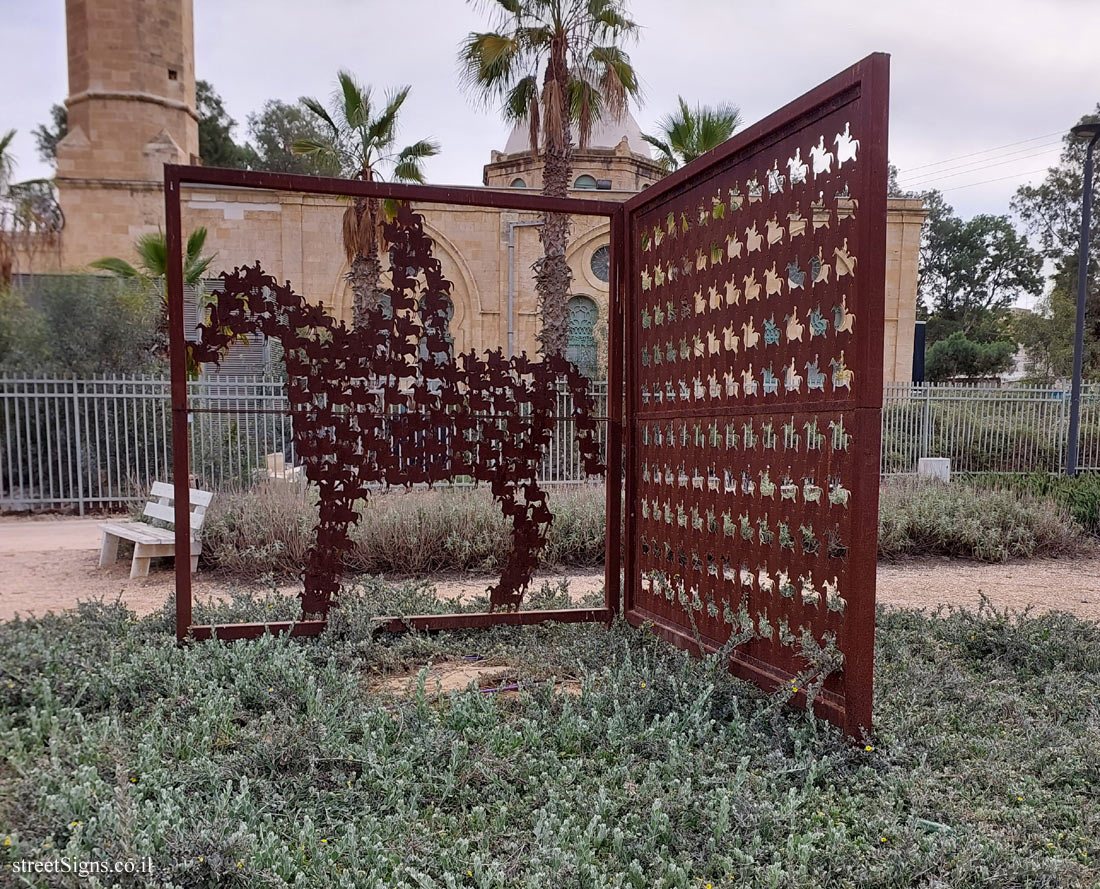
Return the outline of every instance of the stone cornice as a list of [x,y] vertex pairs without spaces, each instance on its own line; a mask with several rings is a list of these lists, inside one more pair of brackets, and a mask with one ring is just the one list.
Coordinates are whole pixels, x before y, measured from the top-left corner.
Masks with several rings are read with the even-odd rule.
[[183,111],[198,122],[198,116],[196,110],[182,102],[153,94],[139,91],[87,90],[68,97],[65,101],[66,107],[70,108],[75,104],[96,99],[141,102],[146,102],[177,110]]
[[82,178],[58,176],[54,179],[55,184],[59,187],[119,189],[155,191],[163,191],[163,182],[154,180],[136,180],[106,179],[82,177]]

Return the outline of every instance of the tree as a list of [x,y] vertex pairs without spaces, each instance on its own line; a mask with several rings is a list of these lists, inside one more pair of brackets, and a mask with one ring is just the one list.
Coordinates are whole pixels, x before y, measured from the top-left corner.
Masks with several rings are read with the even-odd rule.
[[50,124],[40,124],[33,132],[39,158],[45,163],[55,163],[58,143],[68,134],[67,109],[63,104],[55,103],[50,107]]
[[[620,117],[630,97],[639,96],[638,77],[620,43],[636,34],[638,26],[627,17],[624,0],[496,0],[491,31],[470,33],[461,45],[459,57],[468,89],[484,103],[501,103],[504,120],[513,123],[527,122],[532,153],[543,157],[543,195],[565,197],[572,177],[572,125],[576,125],[579,147],[586,147],[593,126],[606,112],[612,119]],[[568,341],[568,300],[572,276],[566,258],[569,218],[567,214],[544,213],[540,233],[544,256],[534,264],[541,319],[540,350],[546,355],[565,353]]]
[[657,123],[660,133],[656,136],[643,134],[642,139],[656,148],[659,154],[658,161],[666,170],[674,170],[716,147],[728,139],[742,123],[740,111],[736,106],[726,103],[714,107],[699,105],[691,109],[683,98],[678,95],[679,111],[663,116]]
[[163,353],[149,347],[156,341],[159,307],[137,282],[92,275],[64,275],[46,274],[34,276],[18,289],[0,290],[0,368],[20,373],[48,373],[86,377],[96,374],[160,373],[164,370]]
[[[1037,305],[1038,314],[1019,330],[1035,375],[1044,378],[1068,377],[1072,371],[1073,341],[1076,323],[1076,299],[1085,142],[1074,138],[1067,132],[1058,164],[1050,168],[1041,184],[1020,186],[1010,205],[1022,220],[1027,230],[1038,242],[1045,258],[1052,262],[1054,269],[1050,290]],[[1089,247],[1090,260],[1086,283],[1083,371],[1085,377],[1100,378],[1100,226],[1094,220]],[[1097,122],[1100,118],[1099,103],[1093,112],[1082,117],[1079,123]],[[1093,206],[1100,206],[1100,181],[1094,180]]]
[[[120,278],[138,282],[147,294],[155,294],[160,302],[160,311],[153,346],[155,353],[162,354],[167,352],[168,336],[167,320],[168,316],[167,294],[164,284],[167,274],[168,252],[165,234],[160,230],[144,234],[135,241],[134,248],[138,258],[137,266],[117,257],[107,257],[89,263],[89,267],[110,272]],[[203,255],[207,231],[203,226],[192,231],[187,240],[183,262],[183,279],[185,284],[195,286],[201,291],[203,277],[216,255]]]
[[888,162],[888,173],[887,196],[893,198],[900,198],[915,199],[923,197],[920,193],[907,190],[900,186],[898,180],[900,172],[897,166]]
[[928,331],[930,344],[959,331],[974,342],[988,342],[1004,337],[1007,309],[1023,294],[1037,295],[1042,289],[1042,258],[1017,231],[1008,217],[980,214],[966,221],[956,216],[939,192],[933,191],[924,195],[928,212],[920,252],[919,294],[929,319]]
[[1016,348],[1012,342],[1005,340],[986,342],[976,342],[970,339],[961,331],[957,330],[949,336],[933,344],[927,351],[925,364],[926,378],[933,382],[963,378],[973,379],[994,377],[1011,369]]
[[6,192],[15,168],[15,159],[12,150],[12,145],[16,133],[16,129],[10,129],[0,137],[0,195]]
[[[338,88],[333,97],[330,110],[315,98],[303,97],[300,101],[311,113],[323,132],[319,138],[300,137],[290,144],[294,153],[315,158],[317,162],[338,168],[345,177],[369,181],[389,178],[405,182],[424,182],[423,161],[439,153],[439,144],[430,140],[420,140],[395,151],[398,116],[412,88],[407,85],[390,92],[379,109],[372,106],[373,97],[371,89],[360,84],[351,72],[340,70],[337,77]],[[383,303],[379,250],[382,243],[383,204],[377,199],[356,197],[349,205],[343,217],[343,244],[350,266],[348,277],[354,295],[353,322],[356,326],[367,322],[370,311]]]
[[196,105],[198,117],[199,156],[205,166],[246,169],[251,158],[247,148],[237,144],[231,135],[237,123],[225,109],[223,100],[210,83],[200,79],[196,83]]
[[269,99],[259,112],[248,116],[249,150],[252,156],[251,163],[253,169],[286,173],[325,176],[340,175],[339,165],[332,159],[319,154],[296,154],[291,147],[295,141],[323,142],[325,133],[317,126],[316,117],[298,102],[293,104]]
[[0,288],[11,283],[15,256],[15,249],[13,241],[13,233],[10,228],[8,207],[10,182],[15,168],[15,161],[11,146],[17,133],[14,128],[0,136],[0,200],[4,203],[0,208]]

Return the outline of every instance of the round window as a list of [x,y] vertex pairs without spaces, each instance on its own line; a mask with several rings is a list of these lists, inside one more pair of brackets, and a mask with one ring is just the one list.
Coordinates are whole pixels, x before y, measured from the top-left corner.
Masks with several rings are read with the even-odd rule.
[[603,245],[595,250],[591,257],[590,264],[593,273],[601,282],[609,282],[610,253],[608,245]]

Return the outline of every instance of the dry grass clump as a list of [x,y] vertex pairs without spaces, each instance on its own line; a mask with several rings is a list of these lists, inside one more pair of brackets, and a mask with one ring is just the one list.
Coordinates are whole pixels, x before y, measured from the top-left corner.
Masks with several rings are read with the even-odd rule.
[[[418,574],[453,570],[487,572],[499,571],[511,547],[510,525],[486,488],[448,488],[433,490],[393,491],[379,495],[361,504],[361,519],[351,532],[353,547],[345,556],[345,568],[348,572]],[[203,559],[209,566],[241,574],[297,575],[303,566],[316,521],[315,494],[294,484],[269,483],[238,494],[216,496],[205,526]],[[602,564],[604,553],[604,493],[601,485],[581,485],[554,489],[549,500],[555,519],[542,563],[549,566],[593,566]]]
[[883,483],[880,494],[879,553],[881,558],[940,555],[1001,563],[1014,558],[1045,557],[1076,554],[1090,545],[1063,507],[1052,501],[1009,490],[987,490],[963,484],[899,480]]

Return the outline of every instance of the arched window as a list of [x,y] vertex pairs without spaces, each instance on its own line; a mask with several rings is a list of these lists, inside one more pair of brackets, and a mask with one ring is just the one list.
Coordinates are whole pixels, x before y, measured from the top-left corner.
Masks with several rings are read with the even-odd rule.
[[595,250],[592,255],[590,261],[590,267],[596,278],[605,283],[609,283],[610,259],[609,245],[602,245]]
[[525,181],[522,177],[517,177],[510,182],[510,187],[515,188],[526,188],[527,186]]
[[581,189],[594,190],[598,186],[595,178],[587,174],[583,174],[575,180],[574,187],[576,189]]
[[566,357],[577,366],[580,371],[591,378],[596,376],[598,368],[597,348],[594,333],[594,328],[598,318],[598,309],[596,303],[588,296],[578,295],[570,298],[567,304],[569,332]]

